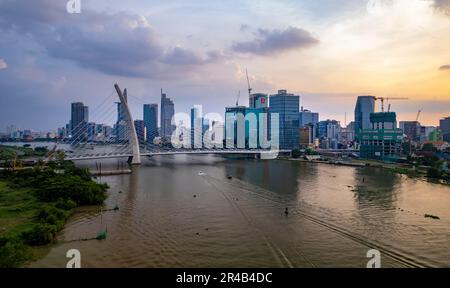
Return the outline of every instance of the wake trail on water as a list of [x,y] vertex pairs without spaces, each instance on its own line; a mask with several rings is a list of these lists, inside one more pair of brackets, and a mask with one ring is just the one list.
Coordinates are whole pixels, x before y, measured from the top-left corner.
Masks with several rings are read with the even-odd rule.
[[[273,192],[235,178],[229,182],[225,182],[221,179],[210,176],[207,177],[220,182],[221,184],[226,183],[230,186],[234,187],[241,191],[245,192],[270,202],[284,207],[288,207],[292,210],[292,214],[301,216],[311,222],[316,224],[347,239],[365,246],[370,249],[376,249],[383,253],[393,260],[407,267],[437,267],[427,259],[418,259],[399,249],[384,243],[378,243],[358,234],[336,225],[330,222],[319,219],[319,217],[308,212],[298,204],[292,204],[288,205],[280,196]],[[302,206],[309,206],[312,208],[318,208],[302,201]]]
[[292,263],[285,254],[280,247],[279,247],[264,234],[256,225],[249,216],[236,202],[231,199],[227,193],[220,188],[209,180],[218,180],[213,177],[205,175],[204,178],[207,183],[211,186],[218,190],[221,194],[232,207],[240,213],[247,222],[252,229],[254,229],[257,234],[261,237],[268,248],[272,255],[281,267],[285,267],[286,266],[290,268],[294,268]]

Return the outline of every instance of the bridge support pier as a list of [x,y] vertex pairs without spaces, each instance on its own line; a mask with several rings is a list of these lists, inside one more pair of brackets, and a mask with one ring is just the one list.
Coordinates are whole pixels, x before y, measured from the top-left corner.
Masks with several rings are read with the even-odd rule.
[[139,143],[135,126],[127,101],[118,85],[119,84],[114,84],[115,88],[119,97],[124,109],[125,115],[127,119],[128,124],[130,131],[130,142],[132,146],[132,158],[130,162],[128,162],[132,165],[140,165],[141,163],[141,157],[140,152]]

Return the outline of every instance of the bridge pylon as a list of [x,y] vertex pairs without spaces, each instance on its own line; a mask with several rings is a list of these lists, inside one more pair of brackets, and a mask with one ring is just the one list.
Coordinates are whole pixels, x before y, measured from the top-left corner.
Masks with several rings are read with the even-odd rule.
[[116,90],[119,97],[120,101],[123,106],[125,114],[125,116],[127,119],[128,124],[130,133],[130,139],[129,139],[132,146],[132,154],[131,165],[140,165],[141,163],[141,157],[140,152],[139,143],[135,126],[134,125],[134,121],[131,114],[127,101],[124,96],[122,91],[119,87],[117,83],[114,86]]

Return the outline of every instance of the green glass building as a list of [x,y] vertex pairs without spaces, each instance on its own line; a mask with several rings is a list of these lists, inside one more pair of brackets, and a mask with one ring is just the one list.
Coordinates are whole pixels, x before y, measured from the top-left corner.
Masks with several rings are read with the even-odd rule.
[[362,129],[360,133],[357,134],[357,141],[360,147],[360,157],[366,159],[389,160],[394,160],[400,158],[402,155],[403,129],[397,128],[396,112],[381,112],[379,113],[370,113],[370,129]]

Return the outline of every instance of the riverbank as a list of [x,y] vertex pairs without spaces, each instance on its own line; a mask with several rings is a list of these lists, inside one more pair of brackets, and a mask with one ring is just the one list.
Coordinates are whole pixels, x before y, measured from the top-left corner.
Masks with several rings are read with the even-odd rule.
[[19,171],[4,170],[0,171],[0,268],[13,267],[19,267],[36,258],[35,247],[44,246],[56,241],[56,234],[64,228],[64,224],[76,207],[87,205],[101,205],[106,198],[107,185],[94,182],[87,170],[75,167],[71,162],[58,163],[52,163],[51,167],[17,170]]
[[352,162],[335,160],[328,159],[328,161],[322,160],[308,160],[301,158],[293,158],[285,157],[279,159],[291,161],[295,161],[311,163],[332,165],[339,166],[346,166],[360,168],[366,167],[379,168],[385,169],[391,171],[392,173],[406,175],[410,177],[439,184],[446,185],[450,186],[450,182],[443,179],[436,179],[427,177],[427,170],[423,169],[410,168],[396,163],[388,163],[371,160],[352,160]]

